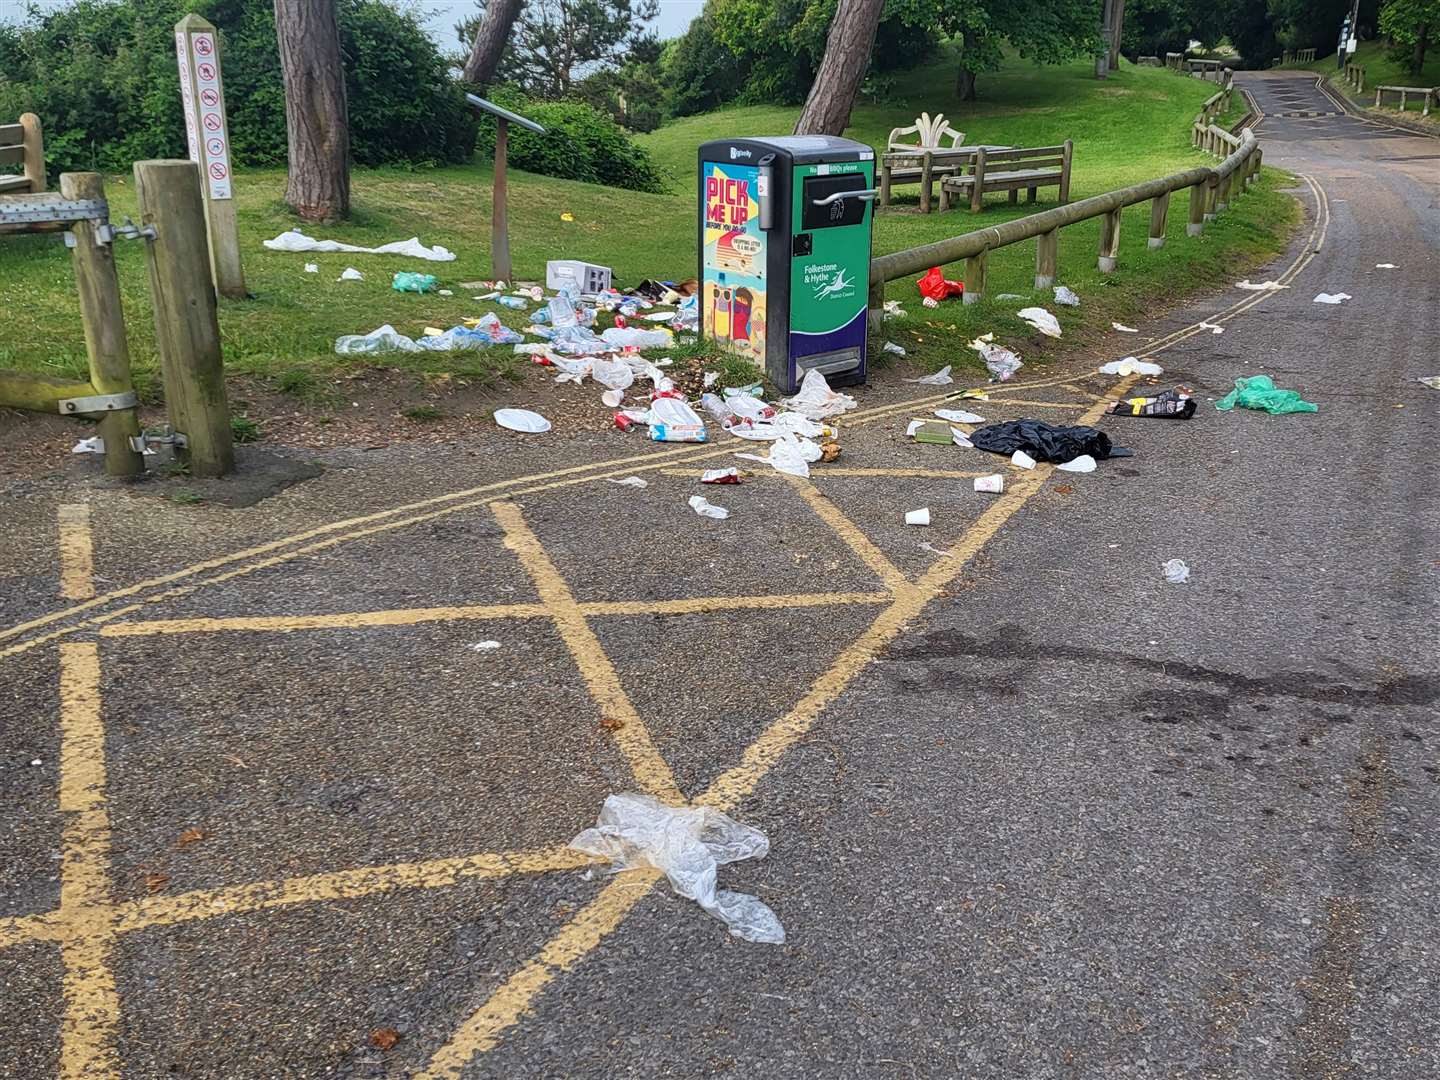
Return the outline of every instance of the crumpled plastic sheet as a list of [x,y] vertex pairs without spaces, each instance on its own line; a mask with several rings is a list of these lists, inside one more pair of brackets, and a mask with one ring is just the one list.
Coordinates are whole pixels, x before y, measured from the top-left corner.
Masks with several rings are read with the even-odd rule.
[[979,352],[988,370],[997,381],[1009,381],[1022,366],[1023,362],[1018,355],[1003,346],[988,342],[982,342],[979,347]]
[[1080,306],[1080,299],[1076,293],[1068,287],[1063,285],[1058,285],[1054,287],[1054,295],[1056,303],[1065,306]]
[[952,365],[946,365],[940,370],[930,375],[920,378],[903,380],[907,382],[925,385],[947,385],[953,383],[954,379],[951,375]]
[[831,390],[822,371],[813,367],[805,375],[798,393],[790,398],[781,400],[779,404],[786,409],[799,413],[812,420],[822,420],[858,407],[854,397]]
[[263,241],[263,246],[268,249],[289,252],[336,252],[401,255],[439,262],[455,261],[456,255],[442,246],[427,247],[416,237],[371,248],[347,244],[332,240],[316,240],[297,230],[287,230],[273,239]]
[[415,340],[401,334],[391,324],[385,324],[366,335],[345,335],[335,341],[335,352],[339,354],[381,353],[394,351],[409,352],[441,352],[475,350],[499,344],[513,344],[524,340],[522,335],[504,325],[492,315],[484,317],[474,329],[456,326],[439,335],[427,335]]
[[1262,375],[1246,378],[1236,378],[1235,389],[1228,395],[1215,403],[1218,410],[1230,411],[1237,405],[1245,408],[1262,410],[1272,414],[1311,413],[1319,411],[1317,405],[1302,399],[1297,391],[1278,389],[1270,377]]
[[762,833],[710,807],[672,807],[646,795],[627,793],[607,797],[595,827],[583,831],[570,842],[570,848],[608,859],[612,873],[645,865],[663,871],[678,895],[696,901],[700,907],[727,925],[731,934],[749,942],[784,944],[785,930],[773,911],[755,896],[717,889],[718,866],[751,858],[762,858],[768,851],[768,840]]
[[623,391],[632,385],[636,377],[636,373],[630,364],[621,361],[602,358],[596,358],[591,365],[591,376],[598,383],[610,390]]
[[1043,334],[1057,338],[1061,336],[1061,329],[1058,321],[1054,315],[1042,307],[1028,307],[1020,309],[1017,313],[1018,317],[1027,322]]
[[799,438],[787,432],[772,442],[768,456],[740,453],[734,454],[737,459],[751,460],[772,466],[777,472],[807,479],[810,474],[809,463],[820,459],[823,455],[820,446],[808,438]]
[[972,431],[969,437],[974,448],[1011,456],[1017,451],[1023,451],[1035,460],[1060,463],[1067,462],[1086,454],[1100,461],[1111,456],[1112,445],[1108,436],[1096,428],[1085,426],[1056,426],[1032,419],[1020,419],[988,425]]
[[804,438],[812,438],[825,434],[826,430],[823,426],[798,413],[785,412],[769,419],[748,424],[733,424],[726,429],[733,436],[750,441],[771,441],[783,438],[788,434]]
[[601,336],[604,342],[612,348],[666,348],[673,344],[673,334],[668,330],[662,329],[650,330],[632,327],[611,327],[602,331]]
[[1132,374],[1149,375],[1158,375],[1164,373],[1161,365],[1148,361],[1143,361],[1133,356],[1128,356],[1120,360],[1108,362],[1098,369],[1099,373],[1124,376]]

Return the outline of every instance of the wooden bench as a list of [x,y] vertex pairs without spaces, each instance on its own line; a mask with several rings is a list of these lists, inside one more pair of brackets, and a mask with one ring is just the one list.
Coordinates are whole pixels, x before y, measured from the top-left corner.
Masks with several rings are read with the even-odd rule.
[[17,174],[0,174],[0,195],[12,195],[40,193],[46,191],[46,175],[41,124],[39,118],[30,112],[22,115],[17,123],[0,124],[0,166],[20,164],[23,171]]
[[[921,183],[921,210],[928,213],[933,195],[933,180],[953,172],[957,166],[950,160],[950,156],[964,142],[965,134],[954,129],[945,120],[942,113],[932,117],[922,112],[913,125],[892,129],[887,140],[887,148],[881,159],[881,206],[889,206],[893,184]],[[903,137],[914,134],[918,141],[911,143]],[[948,137],[949,146],[942,145]]]
[[1010,203],[1017,203],[1020,189],[1027,190],[1029,202],[1035,202],[1037,187],[1058,185],[1060,205],[1068,203],[1073,143],[1068,138],[1063,144],[1055,146],[995,150],[978,146],[969,152],[973,155],[967,171],[946,177],[941,182],[941,211],[949,210],[953,196],[968,195],[972,212],[981,210],[983,195],[988,192],[1007,191]]

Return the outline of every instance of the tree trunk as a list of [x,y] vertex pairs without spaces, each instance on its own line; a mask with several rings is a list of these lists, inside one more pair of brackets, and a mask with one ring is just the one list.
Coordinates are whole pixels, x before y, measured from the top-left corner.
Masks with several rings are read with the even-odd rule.
[[1111,35],[1109,47],[1108,64],[1110,70],[1118,72],[1125,7],[1125,0],[1113,0],[1111,23]]
[[809,95],[795,128],[795,134],[819,134],[840,135],[848,124],[853,105],[868,68],[870,55],[884,0],[840,0],[830,28],[825,51]]
[[487,86],[493,78],[509,39],[512,27],[522,7],[523,0],[488,0],[483,19],[477,31],[471,52],[463,68],[462,77],[464,81],[481,88]]
[[963,67],[958,70],[956,87],[958,99],[962,101],[972,101],[976,99],[976,73]]
[[288,177],[285,200],[302,220],[325,222],[347,218],[350,210],[348,113],[335,0],[274,0],[276,28],[284,84],[288,141]]
[[1421,26],[1417,34],[1410,65],[1410,76],[1418,78],[1422,73],[1428,44],[1429,26],[1426,24]]

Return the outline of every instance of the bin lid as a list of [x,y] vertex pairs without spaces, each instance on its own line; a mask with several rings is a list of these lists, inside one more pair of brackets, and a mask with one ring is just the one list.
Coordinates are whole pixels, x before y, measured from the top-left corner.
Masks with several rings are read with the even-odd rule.
[[720,151],[729,146],[745,146],[760,152],[767,150],[778,151],[790,157],[794,163],[805,163],[835,161],[873,160],[874,152],[869,145],[841,137],[825,135],[783,135],[779,136],[747,136],[709,142],[701,146],[702,156],[712,149]]

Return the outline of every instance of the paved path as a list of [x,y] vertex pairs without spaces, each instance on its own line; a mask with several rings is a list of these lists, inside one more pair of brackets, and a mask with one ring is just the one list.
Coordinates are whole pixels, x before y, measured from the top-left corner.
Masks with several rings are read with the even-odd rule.
[[[1433,477],[1440,396],[1415,380],[1439,372],[1440,144],[1343,117],[1283,117],[1332,109],[1305,78],[1252,75],[1267,163],[1295,171],[1308,219],[1288,256],[1263,273],[1291,286],[1268,296],[1230,292],[1148,328],[1147,352],[1209,399],[1260,370],[1322,405],[1314,416],[1202,412],[1189,423],[1105,421],[1138,455],[1077,477],[905,442],[902,422],[939,400],[868,391],[839,463],[801,484],[770,476],[707,495],[733,510],[728,522],[698,520],[683,501],[730,447],[616,450],[612,436],[536,444],[528,469],[499,434],[480,436],[472,455],[340,454],[325,475],[246,511],[166,506],[79,484],[18,494],[0,527],[7,587],[0,596],[0,785],[0,988],[7,1020],[0,1075],[19,1077],[1027,1077],[1389,1078],[1438,1075],[1435,861],[1440,691],[1440,489]],[[757,892],[786,923],[785,946],[746,945],[648,875],[599,876],[563,845],[623,789],[724,807],[771,837],[769,857],[721,870],[723,886]],[[1056,376],[994,392],[986,416],[1097,419],[1115,380]],[[1000,465],[1008,475],[1003,497],[974,495],[969,478]],[[1193,567],[1189,585],[1164,585],[1158,564],[1177,556]],[[936,517],[924,533],[898,521],[920,504]],[[1353,293],[1341,308],[1312,304],[1317,291]],[[650,480],[643,492],[602,482],[634,473]]]

